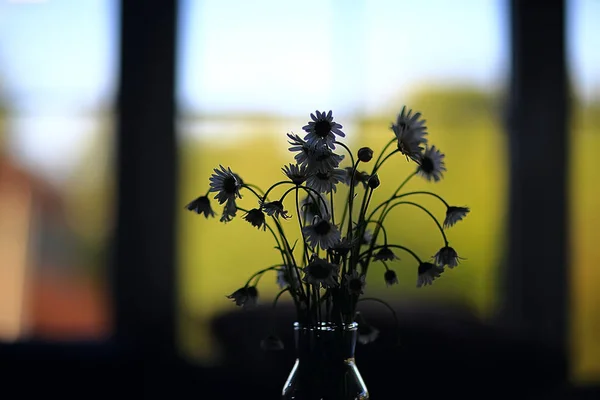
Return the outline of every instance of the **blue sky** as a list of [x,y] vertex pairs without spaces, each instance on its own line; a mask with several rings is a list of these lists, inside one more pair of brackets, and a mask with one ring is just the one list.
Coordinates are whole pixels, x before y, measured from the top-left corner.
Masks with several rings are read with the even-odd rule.
[[[317,108],[335,109],[338,115],[360,110],[375,111],[385,107],[386,101],[419,86],[434,83],[464,83],[493,88],[502,86],[506,78],[508,59],[508,24],[504,0],[483,0],[312,0],[292,1],[270,0],[187,0],[181,2],[179,102],[182,108],[206,112],[263,111],[288,115],[304,115]],[[13,151],[30,165],[58,173],[68,173],[74,156],[94,130],[93,113],[100,108],[112,106],[116,86],[118,9],[116,0],[0,0],[0,89],[18,116],[11,125]],[[600,84],[600,23],[600,0],[574,0],[569,3],[569,63],[576,86],[584,98],[597,97]]]

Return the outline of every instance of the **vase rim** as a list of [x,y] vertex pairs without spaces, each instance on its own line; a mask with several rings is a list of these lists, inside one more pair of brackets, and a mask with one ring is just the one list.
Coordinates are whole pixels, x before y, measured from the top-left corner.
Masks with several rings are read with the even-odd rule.
[[294,330],[327,331],[333,331],[337,330],[341,328],[346,331],[350,331],[357,330],[358,326],[358,322],[353,322],[348,324],[344,323],[339,324],[334,322],[321,322],[316,325],[313,325],[309,327],[304,326],[301,322],[294,322]]

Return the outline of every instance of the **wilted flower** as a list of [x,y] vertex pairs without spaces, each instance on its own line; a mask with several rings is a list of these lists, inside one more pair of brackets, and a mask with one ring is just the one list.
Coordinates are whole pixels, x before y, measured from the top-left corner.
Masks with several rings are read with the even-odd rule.
[[418,268],[418,272],[417,287],[425,286],[427,285],[431,285],[435,279],[441,276],[444,271],[443,267],[440,267],[434,264],[426,262],[422,262]]
[[443,224],[444,228],[452,227],[454,224],[466,217],[470,210],[468,207],[463,207],[449,206],[447,207],[446,216]]
[[252,224],[252,226],[259,228],[259,230],[262,226],[265,231],[266,229],[265,220],[265,216],[264,214],[260,209],[254,208],[247,212],[243,218]]
[[233,300],[237,306],[250,307],[256,306],[258,299],[258,292],[255,286],[246,286],[237,290],[230,295],[226,296],[229,299]]
[[426,130],[425,121],[420,119],[421,115],[419,112],[412,114],[412,110],[406,111],[406,106],[404,106],[401,112],[398,116],[395,124],[393,124],[391,128],[395,134],[398,140],[398,148],[401,153],[414,160],[418,161],[423,149],[422,145],[426,145],[427,141],[425,135],[427,134]]
[[389,269],[385,271],[384,278],[387,286],[391,286],[395,284],[398,284],[398,279],[396,274],[394,270]]
[[443,173],[446,170],[444,162],[444,155],[439,150],[432,146],[431,148],[427,147],[424,153],[420,158],[419,165],[417,169],[418,174],[430,181],[433,180],[437,182],[442,179]]
[[314,224],[303,227],[302,232],[310,246],[314,248],[318,245],[325,250],[330,248],[340,241],[341,236],[337,227],[326,219],[325,218],[315,217]]
[[350,274],[346,274],[345,278],[346,280],[346,285],[348,290],[350,294],[358,295],[363,294],[363,290],[366,284],[365,279],[365,275],[361,275],[355,270]]
[[218,192],[214,197],[222,204],[229,200],[234,200],[241,197],[239,190],[241,187],[241,182],[236,175],[232,172],[230,168],[225,169],[221,164],[221,170],[215,168],[214,173],[210,178],[210,192]]
[[237,210],[237,206],[235,202],[235,200],[229,199],[224,206],[222,215],[220,219],[221,222],[230,222],[236,215]]
[[287,211],[285,210],[284,209],[282,202],[278,200],[270,202],[266,203],[265,202],[262,206],[263,209],[266,214],[270,216],[281,217],[285,219],[290,218]]
[[308,173],[307,166],[303,165],[290,164],[283,167],[282,169],[284,173],[291,181],[297,185],[300,185],[305,182],[309,175]]
[[262,350],[267,351],[279,351],[284,349],[284,345],[282,341],[276,336],[273,333],[262,340],[261,341],[260,345]]
[[342,125],[339,124],[333,121],[332,111],[330,110],[327,114],[324,112],[316,111],[316,116],[311,113],[311,121],[301,129],[307,132],[307,135],[303,138],[310,144],[316,144],[314,145],[325,144],[330,148],[335,150],[335,135],[343,137],[346,135],[341,131]]
[[373,259],[379,261],[392,261],[398,259],[398,258],[390,248],[386,246],[383,246],[373,257]]
[[370,343],[374,341],[378,338],[379,334],[379,330],[373,327],[372,325],[368,324],[360,312],[357,311],[355,317],[355,321],[358,325],[358,342],[362,344],[366,344]]
[[457,253],[453,248],[448,246],[444,246],[435,254],[434,258],[435,262],[438,266],[443,266],[447,265],[449,268],[453,268],[459,265],[459,257]]
[[308,265],[304,269],[305,277],[304,275],[303,281],[318,287],[321,286],[325,288],[329,288],[338,286],[337,278],[339,271],[339,266],[328,262],[324,259],[322,259],[315,255],[313,255]]
[[195,212],[200,215],[200,214],[204,214],[207,219],[209,216],[214,217],[215,215],[214,211],[212,210],[209,198],[206,196],[201,196],[186,205],[186,209]]

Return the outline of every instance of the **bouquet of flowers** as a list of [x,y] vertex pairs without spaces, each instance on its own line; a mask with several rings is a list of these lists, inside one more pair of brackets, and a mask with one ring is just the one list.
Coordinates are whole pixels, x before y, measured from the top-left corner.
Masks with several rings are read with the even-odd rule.
[[[296,309],[298,322],[306,326],[316,326],[322,323],[349,324],[357,320],[356,304],[362,300],[374,300],[388,304],[376,298],[361,298],[371,263],[382,263],[385,269],[383,278],[388,286],[398,283],[396,272],[388,265],[399,260],[398,253],[405,252],[414,260],[417,287],[430,285],[444,273],[446,267],[451,269],[457,266],[460,258],[454,248],[450,247],[445,231],[467,215],[470,208],[450,205],[440,195],[427,191],[401,191],[410,180],[417,175],[429,181],[438,182],[445,171],[444,155],[434,146],[428,146],[426,125],[420,114],[404,107],[390,127],[394,135],[373,161],[374,153],[370,147],[362,147],[355,153],[339,139],[345,136],[339,123],[335,122],[331,111],[311,114],[311,120],[303,127],[304,137],[293,134],[287,134],[295,162],[281,168],[285,179],[275,183],[265,191],[245,181],[228,167],[214,168],[207,193],[186,204],[187,209],[208,218],[215,216],[209,195],[215,192],[214,199],[224,207],[219,221],[230,222],[239,211],[244,212],[243,219],[256,228],[269,232],[273,237],[280,259],[278,264],[262,269],[251,276],[244,285],[227,297],[242,307],[256,306],[258,298],[257,283],[266,272],[275,272],[281,290],[275,297],[273,306],[283,294],[290,294]],[[443,245],[434,256],[424,259],[402,244],[389,242],[385,224],[387,214],[400,205],[413,207],[427,214],[435,223],[443,239]],[[402,156],[415,166],[405,179],[392,183],[396,188],[386,200],[378,204],[372,204],[373,191],[380,190],[379,171],[391,156]],[[418,195],[433,196],[446,206],[443,223],[425,207],[411,199]],[[253,200],[253,208],[245,209],[240,206],[243,191]],[[292,243],[285,229],[295,229],[300,239]],[[373,163],[369,173],[362,167],[369,163]],[[341,167],[345,159],[350,161],[347,166]],[[338,190],[341,185],[347,185],[347,190]],[[343,202],[335,203],[340,194]]]

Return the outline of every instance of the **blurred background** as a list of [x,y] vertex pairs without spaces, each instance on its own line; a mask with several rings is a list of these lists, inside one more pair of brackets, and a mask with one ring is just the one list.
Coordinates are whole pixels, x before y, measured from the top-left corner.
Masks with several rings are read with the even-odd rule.
[[[422,180],[412,180],[410,188],[436,191],[453,204],[470,206],[470,216],[448,232],[452,244],[466,260],[431,287],[415,289],[415,269],[398,263],[399,285],[388,289],[378,275],[370,276],[366,294],[390,301],[427,301],[432,299],[463,304],[484,321],[498,312],[500,270],[505,262],[510,151],[506,131],[507,99],[510,80],[510,18],[508,1],[428,1],[306,0],[301,2],[218,0],[181,0],[177,27],[176,118],[178,155],[176,225],[176,340],[178,352],[188,361],[200,365],[219,364],[220,351],[211,329],[213,318],[235,308],[224,296],[236,290],[250,274],[277,261],[271,237],[238,220],[226,225],[190,214],[183,205],[206,191],[211,170],[220,164],[229,166],[245,180],[265,188],[282,177],[280,167],[292,160],[285,133],[299,133],[313,110],[333,110],[336,120],[344,126],[348,145],[355,149],[365,144],[377,151],[390,139],[389,125],[404,104],[422,112],[429,125],[429,140],[446,154],[447,174],[435,186]],[[115,333],[115,314],[110,267],[117,212],[116,111],[119,70],[119,2],[115,0],[4,1],[0,1],[0,340],[10,344],[38,340],[46,342],[105,341]],[[600,173],[596,165],[596,151],[600,146],[600,1],[596,0],[566,0],[566,42],[571,114],[568,136],[570,151],[568,170],[569,302],[568,318],[570,379],[581,384],[600,382],[600,250],[595,241],[600,217]],[[424,215],[399,211],[388,223],[396,228],[390,234],[421,254],[434,254],[442,244]],[[382,172],[382,182],[413,172],[400,160]],[[278,291],[274,278],[265,277],[260,287],[265,303]],[[441,216],[444,211],[436,202],[425,203]],[[532,202],[546,202],[543,191]],[[552,227],[553,216],[548,214],[547,227]]]

